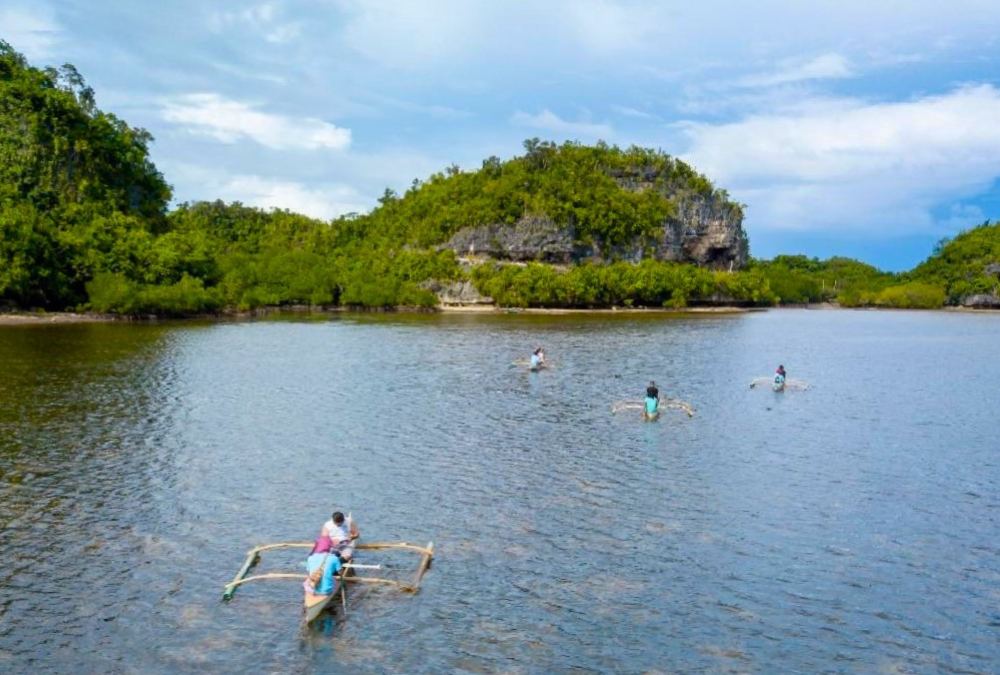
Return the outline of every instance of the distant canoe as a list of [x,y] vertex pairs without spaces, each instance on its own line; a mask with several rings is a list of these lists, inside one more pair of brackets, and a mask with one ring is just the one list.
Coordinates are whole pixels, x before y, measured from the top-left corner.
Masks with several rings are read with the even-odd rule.
[[802,391],[809,388],[810,384],[804,380],[792,379],[786,379],[783,386],[779,385],[772,376],[762,376],[751,381],[750,385],[750,389],[767,384],[771,386],[774,391],[795,390]]
[[530,358],[523,358],[512,361],[509,368],[518,368],[522,367],[526,368],[531,372],[537,372],[541,370],[548,369],[553,365],[548,361],[542,361],[536,367],[532,367]]
[[674,409],[683,411],[690,417],[694,416],[694,409],[687,403],[679,399],[673,398],[661,399],[659,410],[653,419],[649,419],[645,411],[645,401],[631,400],[620,401],[612,405],[612,412],[617,413],[626,410],[642,410],[644,419],[648,421],[653,421],[659,417],[660,413],[663,409]]

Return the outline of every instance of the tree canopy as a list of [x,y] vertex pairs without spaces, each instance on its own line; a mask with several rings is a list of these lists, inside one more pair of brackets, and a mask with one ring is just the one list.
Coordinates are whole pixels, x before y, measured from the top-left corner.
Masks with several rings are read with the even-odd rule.
[[500,305],[578,307],[620,305],[681,307],[690,304],[762,304],[834,300],[846,305],[939,306],[973,293],[996,293],[1000,256],[1000,225],[985,224],[946,243],[913,272],[896,276],[844,257],[820,261],[802,256],[780,256],[770,261],[753,261],[748,270],[724,273],[671,262],[588,262],[562,269],[540,264],[463,263],[442,245],[464,228],[513,225],[526,219],[544,218],[573,234],[575,241],[605,249],[653,235],[677,214],[682,200],[698,199],[741,221],[743,208],[691,166],[656,149],[526,140],[523,154],[506,160],[491,156],[473,171],[453,165],[413,184],[401,195],[388,188],[369,213],[348,215],[326,222],[283,210],[212,201],[179,204],[170,210],[171,188],[150,159],[151,135],[98,108],[95,94],[74,67],[34,68],[7,43],[0,40],[0,303],[19,307],[68,308],[131,314],[182,314],[294,304],[388,307],[403,305],[432,306],[439,300],[428,288],[468,280]]
[[148,147],[153,138],[145,130],[133,128],[113,115],[97,109],[93,92],[72,65],[42,70],[33,68],[8,44],[0,40],[0,298],[45,306],[58,306],[85,300],[83,285],[96,273],[116,268],[116,246],[129,237],[152,239],[164,229],[167,206],[172,190],[149,158]]

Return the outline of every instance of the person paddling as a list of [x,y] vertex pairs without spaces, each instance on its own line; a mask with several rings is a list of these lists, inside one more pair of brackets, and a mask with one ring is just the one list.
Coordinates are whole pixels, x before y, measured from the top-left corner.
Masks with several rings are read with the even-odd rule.
[[787,381],[787,374],[783,365],[779,365],[775,373],[774,380],[774,387],[775,391],[780,391],[784,389]]
[[354,541],[360,537],[359,529],[351,516],[345,517],[341,511],[335,511],[329,520],[323,524],[320,537],[328,537],[332,542],[333,549],[345,562],[353,556],[354,546]]
[[644,403],[644,411],[646,419],[655,419],[659,414],[659,406],[660,404],[659,391],[654,381],[650,381],[646,391],[646,395]]
[[538,347],[531,355],[529,368],[533,371],[537,371],[541,369],[545,362],[545,357],[543,347]]
[[319,536],[306,562],[307,578],[304,584],[304,590],[308,593],[315,595],[328,595],[334,591],[335,585],[334,577],[341,570],[343,562],[334,549],[334,543],[328,536]]

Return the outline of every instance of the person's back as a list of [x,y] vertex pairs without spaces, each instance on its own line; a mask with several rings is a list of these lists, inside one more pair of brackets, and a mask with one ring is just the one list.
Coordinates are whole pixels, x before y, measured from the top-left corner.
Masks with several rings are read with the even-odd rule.
[[335,584],[334,577],[342,566],[341,560],[331,548],[332,544],[330,538],[320,537],[312,552],[307,559],[306,564],[308,578],[305,583],[305,591],[320,595],[328,595],[333,592]]
[[545,360],[544,351],[540,346],[530,355],[530,370],[539,370],[543,365]]
[[645,400],[645,412],[647,416],[650,416],[658,414],[658,408],[659,402],[657,398],[647,396]]
[[783,365],[779,365],[779,366],[775,373],[773,386],[775,390],[782,390],[785,386],[787,377],[786,372]]
[[647,416],[652,416],[658,414],[659,398],[659,392],[655,382],[651,381],[646,391],[645,406],[645,412]]

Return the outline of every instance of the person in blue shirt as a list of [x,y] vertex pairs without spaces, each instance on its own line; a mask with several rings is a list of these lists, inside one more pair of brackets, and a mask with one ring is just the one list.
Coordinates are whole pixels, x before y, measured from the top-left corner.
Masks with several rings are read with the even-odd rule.
[[646,391],[644,413],[646,420],[652,420],[657,418],[659,414],[659,406],[660,404],[659,391],[654,381],[650,381]]
[[342,569],[342,561],[338,554],[333,550],[333,542],[329,537],[321,536],[314,546],[306,562],[308,576],[304,584],[305,592],[317,595],[328,595],[334,592],[336,587],[335,575]]

